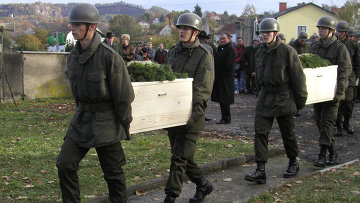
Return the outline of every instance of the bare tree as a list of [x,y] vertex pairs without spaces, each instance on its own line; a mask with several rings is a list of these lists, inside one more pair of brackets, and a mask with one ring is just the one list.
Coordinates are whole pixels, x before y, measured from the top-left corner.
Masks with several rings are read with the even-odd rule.
[[242,14],[240,15],[242,16],[251,17],[255,17],[256,15],[256,10],[253,4],[247,4],[244,9]]
[[359,23],[360,21],[360,13],[359,15],[360,9],[360,4],[359,0],[348,0],[342,8],[338,9],[335,8],[336,12],[337,10],[336,14],[339,18],[349,22],[350,25],[355,27],[358,28],[360,27]]

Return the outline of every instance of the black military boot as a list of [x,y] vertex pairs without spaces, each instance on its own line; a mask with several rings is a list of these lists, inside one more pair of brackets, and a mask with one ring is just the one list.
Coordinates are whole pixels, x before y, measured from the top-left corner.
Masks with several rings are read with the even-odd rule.
[[341,124],[339,120],[336,120],[335,124],[336,130],[334,135],[337,137],[341,137],[342,135],[342,129]]
[[334,144],[332,144],[331,147],[328,148],[329,154],[328,158],[326,162],[327,165],[333,165],[337,164],[337,153],[336,153]]
[[165,199],[164,198],[164,203],[175,203],[176,196],[175,198],[175,196],[167,195]]
[[284,174],[283,175],[284,178],[289,178],[297,175],[297,174],[299,170],[299,165],[297,161],[296,162],[296,158],[295,160],[290,160],[288,166],[288,167]]
[[196,184],[197,186],[195,195],[191,198],[189,199],[189,203],[199,203],[203,201],[207,195],[211,193],[213,190],[214,189],[211,183],[204,177],[201,182]]
[[252,173],[245,176],[244,178],[246,181],[255,182],[258,184],[265,184],[266,182],[265,164],[264,162],[258,162],[257,165],[257,169]]
[[343,125],[343,129],[349,134],[354,134],[354,129],[350,126],[349,121],[348,119],[345,119]]
[[301,114],[299,110],[297,110],[294,115],[296,117],[300,117]]
[[325,167],[326,161],[326,155],[328,147],[329,146],[323,145],[321,145],[320,148],[320,152],[318,156],[318,161],[317,159],[314,163],[314,166],[321,167]]

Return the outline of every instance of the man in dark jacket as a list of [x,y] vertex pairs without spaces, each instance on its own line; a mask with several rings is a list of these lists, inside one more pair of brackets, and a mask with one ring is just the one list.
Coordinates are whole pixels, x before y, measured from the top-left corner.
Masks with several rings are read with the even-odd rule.
[[174,72],[183,73],[188,73],[188,77],[193,78],[192,112],[187,124],[183,126],[175,127],[168,129],[168,134],[172,153],[169,177],[165,189],[166,197],[164,201],[166,203],[174,202],[181,192],[184,179],[186,174],[192,182],[196,184],[196,192],[194,197],[190,198],[188,202],[202,202],[206,196],[212,192],[213,188],[211,184],[204,176],[203,172],[194,161],[194,155],[196,147],[196,142],[199,135],[199,131],[203,130],[205,123],[205,110],[207,106],[207,102],[211,94],[214,77],[214,64],[212,54],[204,47],[200,43],[197,36],[202,28],[202,22],[200,17],[193,13],[185,13],[179,16],[176,27],[179,29],[179,34],[180,42],[173,47],[169,52],[165,63],[171,65]]
[[338,41],[334,34],[336,22],[334,18],[329,16],[324,16],[319,19],[317,25],[319,31],[320,41],[310,48],[310,52],[330,61],[332,65],[338,65],[337,70],[337,79],[335,96],[333,100],[314,104],[314,111],[315,119],[320,135],[319,139],[320,151],[318,158],[314,163],[315,166],[321,167],[325,167],[326,163],[326,155],[329,150],[329,158],[328,162],[332,163],[336,162],[335,141],[332,128],[334,121],[337,117],[339,102],[345,98],[345,91],[348,86],[348,77],[351,72],[351,61],[349,53],[345,45]]
[[167,55],[167,51],[164,48],[164,47],[163,43],[160,43],[159,48],[156,50],[155,55],[154,61],[158,63],[159,64],[163,64]]
[[217,49],[216,55],[214,56],[215,64],[215,79],[213,87],[213,91],[211,97],[211,101],[220,103],[221,115],[221,120],[216,124],[227,124],[231,123],[230,104],[234,104],[234,88],[235,90],[234,81],[234,75],[235,55],[235,51],[231,43],[231,35],[227,32],[223,32],[220,36],[220,45]]
[[134,99],[134,93],[125,64],[120,55],[109,46],[101,42],[101,36],[95,31],[99,20],[99,12],[92,4],[79,4],[72,9],[69,15],[70,28],[77,42],[74,48],[70,53],[67,59],[67,68],[66,75],[70,82],[70,86],[76,103],[77,109],[68,129],[56,164],[58,169],[58,173],[63,202],[70,203],[80,202],[80,193],[79,182],[77,172],[79,168],[79,163],[91,148],[95,148],[108,186],[110,202],[124,203],[127,202],[127,195],[125,177],[122,167],[126,162],[124,153],[120,141],[124,139],[130,139],[129,130],[131,120],[132,122],[131,104]]
[[337,130],[336,131],[335,136],[342,136],[342,128],[349,134],[353,134],[355,130],[351,127],[349,122],[352,116],[352,113],[356,96],[356,81],[360,75],[360,54],[359,45],[348,37],[347,34],[349,30],[349,23],[345,21],[340,21],[336,26],[336,30],[338,38],[347,48],[350,55],[352,66],[352,71],[349,77],[349,83],[348,87],[345,92],[345,99],[340,101],[336,123]]
[[259,39],[253,39],[253,44],[250,46],[246,47],[243,53],[241,66],[243,66],[246,74],[246,86],[248,91],[253,94],[257,94],[256,80],[255,63],[255,55],[257,48],[257,47],[259,44]]
[[106,39],[104,40],[104,44],[105,43],[111,47],[118,53],[121,55],[121,54],[118,44],[114,42],[115,36],[116,35],[112,32],[110,31],[106,33]]
[[263,43],[260,44],[256,53],[256,76],[261,86],[256,106],[255,123],[255,160],[257,164],[256,171],[245,176],[245,180],[262,184],[266,183],[265,163],[267,162],[268,154],[268,137],[273,124],[274,117],[277,120],[285,149],[289,162],[287,169],[283,175],[284,178],[295,176],[298,173],[299,165],[297,161],[298,151],[298,147],[295,132],[295,126],[293,114],[297,108],[302,109],[305,105],[307,97],[306,82],[301,63],[296,51],[291,47],[281,42],[280,38],[277,37],[279,30],[279,23],[273,18],[266,18],[260,22],[260,30],[262,33]]

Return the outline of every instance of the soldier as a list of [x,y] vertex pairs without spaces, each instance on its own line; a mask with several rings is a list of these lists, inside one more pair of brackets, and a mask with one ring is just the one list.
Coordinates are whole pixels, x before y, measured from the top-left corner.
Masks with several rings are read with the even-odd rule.
[[281,33],[280,34],[279,32],[278,37],[281,39],[282,43],[286,44],[286,39],[285,34]]
[[311,41],[311,47],[315,45],[319,40],[319,36],[315,33],[310,37]]
[[354,41],[355,41],[355,39],[356,31],[354,27],[349,27],[348,34],[347,33],[348,38],[349,38]]
[[[354,129],[350,126],[349,122],[352,116],[353,106],[354,108],[354,103],[356,95],[356,81],[360,74],[360,54],[359,45],[348,37],[349,23],[345,21],[340,21],[336,26],[336,31],[338,34],[338,38],[346,47],[350,55],[352,67],[351,75],[349,77],[349,85],[345,92],[345,99],[340,101],[336,123],[337,131],[336,129],[335,136],[342,136],[342,128],[349,134],[354,134]],[[334,164],[333,162],[329,164]]]
[[199,131],[203,130],[205,123],[205,115],[204,115],[208,100],[211,94],[214,78],[214,63],[212,55],[207,48],[201,45],[197,36],[202,28],[202,22],[200,17],[193,13],[184,13],[178,18],[176,27],[179,29],[179,34],[180,42],[171,48],[166,59],[165,64],[170,64],[174,72],[187,73],[190,78],[193,78],[193,89],[192,110],[191,115],[186,125],[170,128],[168,130],[168,134],[171,147],[171,164],[169,177],[165,189],[166,197],[164,203],[174,202],[181,192],[185,174],[187,175],[192,182],[196,184],[196,192],[194,197],[190,198],[188,202],[202,202],[206,196],[212,192],[213,188],[212,184],[205,178],[203,172],[194,161],[194,157]]
[[[310,48],[310,47],[306,42],[306,41],[308,37],[307,33],[303,31],[302,31],[298,33],[298,38],[293,42],[289,44],[291,46],[296,50],[298,54],[308,53]],[[299,117],[300,116],[300,112],[297,108],[297,111],[295,113],[295,117]]]
[[306,43],[308,36],[306,32],[301,31],[301,32],[298,33],[298,37],[294,42],[289,44],[291,46],[296,50],[298,54],[308,53],[310,48],[310,46]]
[[336,155],[335,150],[335,142],[332,129],[333,125],[333,121],[337,118],[337,114],[340,100],[345,99],[345,91],[348,85],[348,77],[351,71],[351,61],[349,53],[347,50],[345,45],[338,41],[334,34],[336,22],[334,18],[329,16],[323,16],[318,21],[317,26],[320,38],[319,42],[310,48],[310,52],[330,61],[332,65],[338,65],[337,72],[336,94],[333,100],[313,104],[315,119],[320,135],[319,139],[320,151],[317,159],[314,163],[315,166],[322,167],[326,166],[326,154],[329,150],[329,162],[335,162]]
[[74,48],[70,53],[67,59],[67,68],[66,75],[70,81],[70,85],[77,107],[76,113],[72,119],[68,129],[56,164],[58,169],[58,173],[63,202],[80,202],[80,190],[77,172],[79,168],[79,163],[91,148],[95,148],[108,186],[110,202],[127,202],[127,197],[125,177],[122,167],[126,162],[125,157],[120,140],[126,139],[130,139],[129,130],[130,122],[132,121],[131,104],[134,99],[134,93],[124,61],[118,53],[105,43],[101,43],[101,36],[95,31],[99,20],[99,12],[93,5],[84,3],[75,6],[70,12],[69,17],[70,28],[77,42]]
[[287,169],[283,175],[284,178],[294,177],[299,171],[299,165],[297,161],[298,151],[298,146],[295,133],[294,113],[296,109],[302,109],[305,105],[307,94],[305,78],[300,60],[295,50],[291,47],[282,43],[279,37],[277,37],[279,30],[279,23],[273,18],[266,18],[260,22],[260,30],[262,33],[263,43],[260,44],[255,55],[256,61],[256,76],[260,86],[260,91],[258,97],[256,106],[255,121],[254,128],[255,126],[255,160],[257,164],[256,171],[245,176],[245,180],[262,184],[266,183],[265,163],[267,162],[268,154],[268,137],[275,117],[277,121],[281,132],[284,145],[289,162]]

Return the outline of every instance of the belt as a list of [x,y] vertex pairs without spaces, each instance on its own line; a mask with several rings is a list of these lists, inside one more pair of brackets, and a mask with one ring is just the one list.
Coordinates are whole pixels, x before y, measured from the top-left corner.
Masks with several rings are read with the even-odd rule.
[[280,86],[274,86],[270,87],[266,86],[261,86],[261,89],[264,89],[265,92],[270,93],[275,93],[280,92],[289,88],[289,86],[286,82],[286,84],[284,84]]
[[80,102],[79,105],[79,110],[81,111],[90,112],[107,111],[115,109],[113,103],[109,101],[110,102],[96,103],[84,103]]

